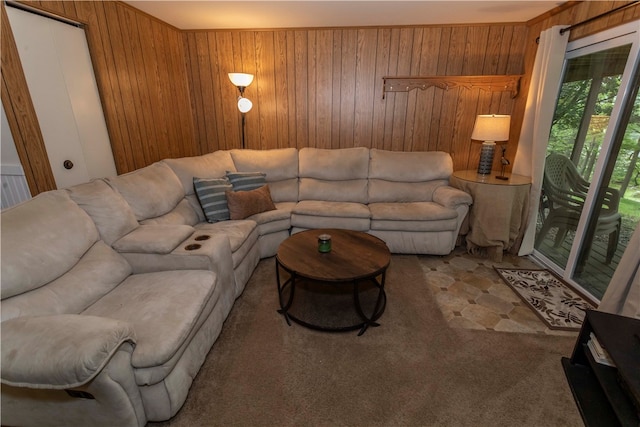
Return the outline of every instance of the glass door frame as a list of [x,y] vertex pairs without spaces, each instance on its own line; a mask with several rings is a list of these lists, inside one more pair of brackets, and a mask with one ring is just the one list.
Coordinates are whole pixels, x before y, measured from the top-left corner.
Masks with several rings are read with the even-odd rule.
[[[611,152],[618,133],[625,131],[627,123],[619,123],[622,113],[629,102],[634,102],[633,82],[635,73],[640,73],[640,19],[593,35],[570,42],[566,49],[562,75],[563,80],[570,59],[591,54],[631,43],[629,55],[623,74],[610,119],[604,137],[600,153],[594,167],[593,177],[589,189],[585,203],[585,211],[579,221],[566,265],[564,269],[554,263],[537,249],[533,251],[532,257],[586,295],[595,302],[599,300],[573,279],[577,266],[578,258],[585,238],[587,227],[594,210],[594,206],[608,162],[611,161]],[[558,96],[562,86],[560,81]]]

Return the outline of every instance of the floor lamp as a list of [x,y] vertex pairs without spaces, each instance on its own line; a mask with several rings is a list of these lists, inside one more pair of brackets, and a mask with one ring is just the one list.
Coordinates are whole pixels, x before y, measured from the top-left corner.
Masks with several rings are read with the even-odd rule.
[[253,74],[239,73],[229,73],[228,76],[231,81],[238,89],[240,94],[238,98],[237,106],[241,114],[241,148],[245,149],[245,113],[249,112],[252,107],[252,103],[249,99],[244,97],[244,91],[252,82],[254,78]]

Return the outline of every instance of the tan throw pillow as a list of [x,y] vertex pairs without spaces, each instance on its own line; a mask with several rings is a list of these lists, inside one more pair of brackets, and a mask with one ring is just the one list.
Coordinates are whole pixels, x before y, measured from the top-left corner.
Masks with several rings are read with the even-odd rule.
[[226,191],[227,202],[231,220],[235,220],[244,219],[255,214],[276,209],[271,197],[268,184],[253,190],[245,191]]

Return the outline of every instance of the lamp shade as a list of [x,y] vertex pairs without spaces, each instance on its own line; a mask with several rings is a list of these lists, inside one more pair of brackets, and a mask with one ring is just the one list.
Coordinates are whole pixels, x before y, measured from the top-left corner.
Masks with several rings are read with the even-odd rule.
[[254,78],[255,77],[251,74],[241,73],[230,73],[228,74],[229,78],[234,85],[238,87],[245,87],[249,86],[252,82]]
[[237,104],[239,109],[241,113],[245,113],[251,110],[252,108],[252,103],[249,99],[242,97],[240,97]]
[[478,115],[472,132],[471,139],[482,141],[506,141],[509,139],[510,121],[510,115]]

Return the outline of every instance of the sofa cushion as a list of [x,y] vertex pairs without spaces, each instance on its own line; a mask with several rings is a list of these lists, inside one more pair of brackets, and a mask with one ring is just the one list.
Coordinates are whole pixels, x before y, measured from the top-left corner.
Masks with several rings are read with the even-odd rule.
[[97,241],[69,271],[46,285],[28,292],[2,300],[1,310],[2,320],[24,316],[38,316],[58,314],[78,314],[112,290],[132,273],[132,269],[125,259],[102,241]]
[[294,148],[286,148],[282,149],[261,150],[239,149],[231,150],[231,156],[234,162],[237,172],[242,172],[261,171],[265,173],[267,182],[286,180],[285,179],[298,178],[298,150]]
[[264,185],[253,190],[245,191],[227,191],[226,195],[231,220],[237,220],[244,219],[252,215],[277,209],[276,208],[270,196],[269,185]]
[[190,195],[194,194],[193,177],[208,178],[220,178],[225,176],[226,171],[236,171],[235,166],[229,150],[220,150],[200,156],[163,160],[174,172],[178,177],[183,186],[186,195]]
[[368,175],[369,161],[369,149],[362,147],[357,148],[333,149],[301,148],[299,152],[299,176],[306,178],[313,178],[321,180],[336,181],[342,181],[360,179],[367,179]]
[[253,221],[245,220],[229,220],[231,221],[220,222],[213,224],[203,223],[196,226],[197,230],[206,234],[213,235],[225,235],[229,240],[231,252],[236,252],[245,242],[254,231],[258,225]]
[[233,188],[227,177],[217,178],[205,178],[193,177],[193,184],[199,201],[205,216],[208,222],[216,222],[230,219],[230,217],[226,195],[225,193]]
[[449,153],[438,151],[403,152],[374,149],[370,149],[369,179],[379,179],[398,182],[418,182],[438,180],[448,180],[453,172],[453,162]]
[[236,168],[238,172],[257,171],[263,171],[266,175],[266,182],[270,184],[270,189],[273,202],[298,201],[298,150],[295,148],[285,148],[283,149],[259,150],[239,149],[231,150],[231,154]]
[[309,229],[316,228],[341,228],[362,231],[368,230],[370,225],[370,213],[368,207],[363,204],[347,202],[311,201],[301,201],[296,205],[292,211],[291,223],[292,227]]
[[311,178],[300,178],[299,197],[301,201],[306,201],[317,200],[322,201],[345,202],[361,203],[366,204],[368,201],[368,195],[367,190],[369,182],[365,179],[338,181],[322,180]]
[[234,172],[228,171],[226,175],[233,188],[234,191],[247,191],[256,189],[266,184],[266,174],[263,172]]
[[173,210],[184,197],[185,192],[181,183],[177,176],[167,164],[162,162],[156,163],[123,175],[107,178],[110,185],[120,193],[131,207],[138,221],[161,216]]
[[115,242],[113,246],[118,252],[135,253],[150,253],[167,254],[173,251],[179,245],[195,232],[193,227],[186,225],[177,225],[149,224],[147,225],[142,225],[132,232]]
[[451,231],[456,230],[458,223],[458,214],[456,210],[444,207],[434,202],[415,202],[411,203],[373,203],[368,206],[371,212],[371,230],[422,231]]
[[338,217],[361,218],[370,218],[371,214],[367,206],[359,203],[341,202],[313,201],[301,201],[292,209],[292,214],[318,216]]
[[289,230],[291,226],[291,212],[296,203],[292,202],[279,202],[274,204],[276,209],[255,214],[247,218],[248,219],[254,221],[258,224],[258,234],[261,236],[272,233]]
[[139,225],[134,213],[124,198],[104,181],[99,179],[86,183],[67,188],[72,200],[88,213],[94,222],[100,233],[101,238],[109,245],[134,229]]
[[40,194],[28,201],[2,211],[1,232],[1,295],[2,299],[23,293],[44,285],[70,270],[99,238],[98,231],[94,223],[87,213],[71,200],[68,192],[64,190],[56,190]]
[[299,199],[299,180],[297,177],[295,178],[278,181],[267,181],[270,187],[272,199],[275,203],[280,202],[297,202]]
[[369,149],[362,147],[345,149],[328,149],[302,148],[299,153],[299,168],[300,182],[299,197],[300,201],[313,200],[364,203],[368,203],[367,182],[369,162]]
[[453,170],[453,164],[450,154],[443,152],[398,152],[375,149],[370,149],[368,199],[369,203],[384,202],[411,202],[432,201],[434,192],[437,188],[448,184],[448,180]]
[[[140,221],[140,224],[145,225],[187,225],[192,226],[202,221],[203,219],[187,197],[191,196],[187,196],[183,199],[182,199],[174,209],[163,215],[155,218],[150,218]],[[201,207],[199,205],[197,209],[201,211]]]
[[376,179],[370,179],[368,185],[368,199],[369,203],[386,202],[429,202],[433,201],[434,193],[438,188],[449,184],[446,180],[437,180],[421,182],[399,182]]
[[[136,368],[157,367],[172,359],[178,350],[203,320],[209,313],[204,311],[206,307],[211,306],[210,301],[217,286],[215,273],[202,270],[180,270],[138,274],[130,276],[119,286],[86,310],[82,314],[109,318],[124,321],[132,325],[137,337],[137,343],[132,358],[132,365]],[[171,369],[164,369],[164,375],[160,374],[152,380],[161,381]]]

